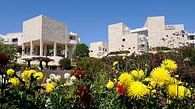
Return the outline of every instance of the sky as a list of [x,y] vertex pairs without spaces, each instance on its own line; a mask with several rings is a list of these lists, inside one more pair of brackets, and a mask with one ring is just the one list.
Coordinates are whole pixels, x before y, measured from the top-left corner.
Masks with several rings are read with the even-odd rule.
[[23,21],[39,15],[43,15],[51,17],[67,25],[69,31],[75,32],[79,34],[82,43],[86,43],[88,46],[90,42],[101,41],[107,41],[108,35],[108,25],[110,24],[122,22],[129,26],[129,28],[138,28],[143,26],[145,21],[148,16],[165,16],[166,20],[166,24],[185,24],[185,30],[191,32],[195,32],[195,0],[0,0],[0,34],[3,34],[15,32],[22,32],[22,23]]

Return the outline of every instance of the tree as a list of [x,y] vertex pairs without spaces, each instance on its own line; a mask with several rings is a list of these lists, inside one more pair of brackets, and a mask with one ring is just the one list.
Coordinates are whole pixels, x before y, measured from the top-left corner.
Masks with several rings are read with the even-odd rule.
[[76,58],[89,57],[89,49],[87,45],[85,44],[78,44],[75,49],[74,54],[75,59]]
[[12,63],[16,62],[17,57],[16,52],[17,54],[17,50],[16,47],[15,47],[11,45],[7,45],[0,42],[0,52],[3,53],[7,54],[10,60],[10,63]]
[[59,65],[64,69],[68,69],[67,70],[71,69],[71,61],[69,59],[65,58],[64,58],[59,61]]

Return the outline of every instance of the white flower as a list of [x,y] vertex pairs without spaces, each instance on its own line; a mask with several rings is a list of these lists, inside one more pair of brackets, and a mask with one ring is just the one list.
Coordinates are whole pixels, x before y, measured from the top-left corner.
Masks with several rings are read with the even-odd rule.
[[59,81],[60,81],[61,77],[61,75],[57,75],[55,79]]
[[56,76],[55,74],[50,74],[49,77],[51,80],[55,80]]
[[65,83],[69,86],[73,85],[73,83],[70,79],[70,81],[68,81]]
[[50,83],[52,81],[49,77],[47,80],[46,78],[46,83]]
[[66,79],[70,78],[70,74],[69,73],[65,73],[64,76],[65,80]]
[[76,78],[75,76],[71,76],[71,78],[69,78],[73,81],[77,79]]
[[46,100],[45,107],[48,107],[51,103],[51,99],[49,98]]

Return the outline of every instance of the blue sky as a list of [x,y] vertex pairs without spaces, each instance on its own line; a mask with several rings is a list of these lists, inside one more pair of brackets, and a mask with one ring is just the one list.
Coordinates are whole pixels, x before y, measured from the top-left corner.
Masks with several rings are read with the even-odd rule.
[[145,21],[147,16],[166,16],[166,24],[174,24],[181,23],[185,24],[185,29],[188,31],[195,31],[195,0],[0,0],[0,34],[5,34],[11,32],[18,32],[22,31],[22,21],[41,14],[51,17],[64,23],[68,25],[69,31],[77,32],[81,37],[81,41],[87,44],[91,42],[103,40],[101,41],[107,41],[107,30],[108,24],[123,22],[132,28],[142,27]]

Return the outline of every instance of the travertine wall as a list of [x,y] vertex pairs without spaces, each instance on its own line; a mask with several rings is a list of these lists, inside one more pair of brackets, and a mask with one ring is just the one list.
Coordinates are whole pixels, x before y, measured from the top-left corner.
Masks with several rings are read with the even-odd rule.
[[106,55],[107,55],[108,51],[108,47],[107,43],[100,41],[98,42],[94,42],[90,43],[90,49],[89,47],[90,52],[90,54],[89,52],[90,57],[100,58]]
[[131,34],[129,28],[125,25],[122,23],[116,23],[118,24],[109,25],[108,28],[108,42],[109,52],[122,51],[130,51],[131,53],[136,52],[137,52],[137,34]]
[[42,19],[42,36],[43,40],[52,41],[56,41],[56,42],[64,44],[66,40],[66,37],[68,37],[67,27],[65,27],[65,25],[52,19],[45,16],[43,16]]
[[40,15],[40,16],[35,17],[31,19],[27,20],[23,22],[23,30],[24,38],[24,42],[30,42],[30,41],[42,39],[46,41],[55,41],[55,42],[64,44],[68,39],[68,33],[67,28],[64,24],[50,18],[45,16]]
[[164,42],[164,46],[171,48],[177,48],[184,45],[187,40],[187,35],[183,34],[182,31],[184,31],[184,25],[182,24],[178,24],[176,25],[166,25],[165,28],[165,36],[163,37],[163,41],[161,42]]
[[163,46],[161,42],[161,38],[164,36],[165,32],[165,21],[164,16],[159,16],[157,17],[148,17],[146,23],[145,22],[145,27],[149,28],[148,29],[148,43],[150,48],[155,47]]
[[121,49],[122,42],[122,38],[124,37],[123,31],[124,27],[122,23],[116,23],[118,24],[109,25],[108,28],[108,42],[109,52],[118,51],[122,50]]
[[[4,38],[3,36],[4,42],[2,43],[7,44],[14,45],[21,46],[23,41],[23,33],[8,33]],[[14,42],[11,40],[16,39],[17,39],[17,42]]]
[[24,34],[23,38],[23,42],[29,42],[33,40],[39,40],[41,38],[42,34],[42,16],[38,16],[36,17],[35,17],[31,19],[27,20],[23,22],[23,36]]

